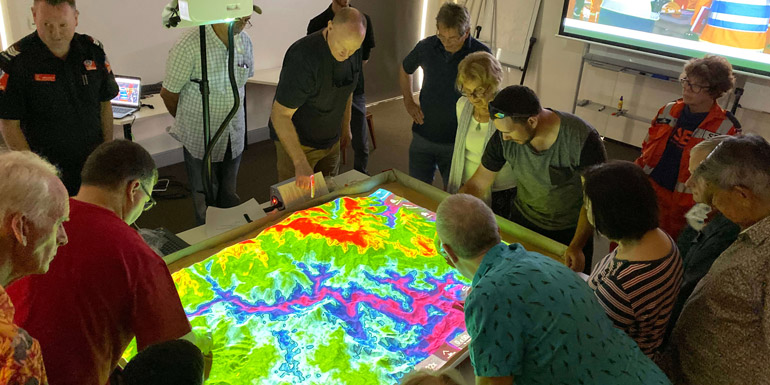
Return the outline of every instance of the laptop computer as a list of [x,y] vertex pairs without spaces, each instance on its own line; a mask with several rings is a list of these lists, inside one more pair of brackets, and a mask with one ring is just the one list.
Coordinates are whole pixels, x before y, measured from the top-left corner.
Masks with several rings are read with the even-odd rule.
[[120,75],[115,75],[115,79],[119,87],[119,93],[111,102],[114,119],[121,119],[135,112],[141,108],[141,79],[137,77],[124,76]]

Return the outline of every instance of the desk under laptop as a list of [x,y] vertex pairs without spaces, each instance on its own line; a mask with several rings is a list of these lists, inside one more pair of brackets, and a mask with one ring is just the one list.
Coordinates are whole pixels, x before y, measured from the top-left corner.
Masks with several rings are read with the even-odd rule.
[[142,100],[143,107],[132,114],[121,119],[113,119],[113,125],[119,125],[123,127],[123,135],[125,139],[133,141],[132,126],[135,122],[155,116],[167,114],[168,112],[162,99],[159,94],[148,96],[148,97]]
[[[157,93],[141,100],[141,105],[145,105],[132,114],[120,119],[113,118],[113,124],[122,126],[124,139],[133,140],[132,125],[137,122],[155,116],[167,114],[168,112],[162,99]],[[273,87],[277,86],[281,67],[260,70],[256,70],[254,76],[248,79],[247,83],[252,84]],[[243,103],[246,104],[244,99]]]

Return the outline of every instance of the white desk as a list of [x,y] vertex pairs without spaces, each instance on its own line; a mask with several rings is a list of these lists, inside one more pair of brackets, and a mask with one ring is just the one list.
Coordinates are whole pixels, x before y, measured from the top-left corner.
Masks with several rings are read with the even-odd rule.
[[[113,119],[114,126],[122,126],[124,138],[139,143],[152,154],[158,167],[162,167],[182,161],[182,145],[166,132],[166,128],[173,123],[173,119],[168,113],[161,97],[157,94],[142,100],[144,104],[151,105],[155,108],[144,107],[132,115],[122,119]],[[255,71],[255,75],[246,82],[254,86],[246,87],[249,94],[248,101],[244,97],[243,104],[247,107],[248,115],[245,114],[248,130],[248,144],[268,139],[268,132],[265,126],[268,120],[277,83],[280,76],[280,68],[267,69]],[[136,135],[132,132],[133,128],[137,129]]]
[[158,93],[142,100],[142,104],[153,106],[152,108],[144,106],[133,114],[121,119],[113,119],[113,125],[118,126],[118,125],[123,126],[124,138],[128,140],[133,140],[133,136],[131,130],[132,125],[137,121],[159,115],[168,114],[168,111],[162,99]]
[[281,67],[276,67],[278,68],[274,68],[259,70],[255,70],[254,76],[250,77],[246,83],[257,84],[272,86],[277,86],[280,78]]
[[[142,103],[153,106],[153,108],[143,107],[138,111],[133,114],[121,119],[113,119],[113,125],[118,126],[123,126],[124,134],[124,138],[130,140],[134,137],[131,132],[131,128],[134,123],[140,120],[160,115],[167,114],[168,112],[162,99],[158,93],[142,100]],[[250,84],[257,84],[271,86],[277,86],[279,80],[281,67],[266,69],[256,70],[253,76],[246,81]]]

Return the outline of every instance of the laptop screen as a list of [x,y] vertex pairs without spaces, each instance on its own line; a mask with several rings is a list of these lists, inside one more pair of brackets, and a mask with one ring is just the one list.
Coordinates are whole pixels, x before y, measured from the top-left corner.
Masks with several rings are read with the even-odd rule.
[[118,76],[116,74],[115,79],[119,87],[119,93],[111,102],[113,105],[139,108],[141,103],[140,99],[141,91],[141,78]]

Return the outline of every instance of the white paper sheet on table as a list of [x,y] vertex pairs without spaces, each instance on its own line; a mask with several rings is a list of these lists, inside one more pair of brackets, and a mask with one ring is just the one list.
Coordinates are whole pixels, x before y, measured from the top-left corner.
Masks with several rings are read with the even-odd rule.
[[246,217],[246,215],[251,222],[266,216],[264,211],[256,200],[252,198],[238,206],[224,209],[215,207],[208,207],[206,213],[206,223],[204,227],[207,236],[209,237],[217,235],[249,222]]

